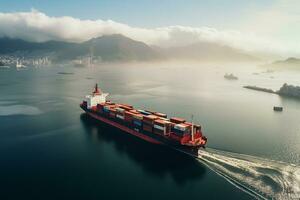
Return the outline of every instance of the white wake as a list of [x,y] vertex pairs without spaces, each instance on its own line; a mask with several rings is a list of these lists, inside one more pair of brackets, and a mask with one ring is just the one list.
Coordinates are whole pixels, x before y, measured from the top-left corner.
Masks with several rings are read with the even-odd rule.
[[201,150],[200,149],[198,158],[214,171],[226,178],[226,179],[240,188],[258,198],[273,199],[300,199],[300,166],[261,158],[247,155],[228,152],[207,148],[209,149]]

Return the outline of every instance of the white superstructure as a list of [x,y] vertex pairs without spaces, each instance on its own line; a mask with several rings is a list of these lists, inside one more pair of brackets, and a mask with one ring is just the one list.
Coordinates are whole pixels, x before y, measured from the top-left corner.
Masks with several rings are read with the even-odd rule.
[[90,95],[87,95],[85,98],[85,99],[87,103],[87,108],[91,108],[92,107],[97,106],[97,104],[106,102],[106,97],[110,94],[106,93],[102,93],[100,89],[99,91],[97,84],[96,84],[94,92]]

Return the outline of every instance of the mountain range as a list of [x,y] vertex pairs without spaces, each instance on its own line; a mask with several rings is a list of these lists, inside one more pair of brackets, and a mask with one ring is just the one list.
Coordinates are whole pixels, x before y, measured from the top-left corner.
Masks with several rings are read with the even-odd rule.
[[102,61],[106,62],[119,61],[143,61],[166,60],[177,60],[210,61],[248,61],[257,61],[259,59],[239,49],[214,43],[205,42],[201,42],[186,46],[172,47],[166,48],[150,46],[144,43],[129,38],[119,34],[115,34],[111,35],[106,35],[80,43],[65,42],[61,41],[35,42],[31,42],[19,39],[5,38],[0,38],[0,54],[4,54],[6,55],[13,54],[31,56],[45,55],[49,56],[55,61],[66,61],[75,59],[86,56],[91,56],[98,58]]
[[298,58],[292,57],[290,57],[284,60],[279,60],[269,63],[261,65],[262,67],[278,69],[298,69],[296,70],[300,69],[300,59]]
[[281,66],[296,66],[300,67],[300,59],[292,57],[291,57],[289,58],[288,58],[285,60],[276,61],[272,63],[272,65]]

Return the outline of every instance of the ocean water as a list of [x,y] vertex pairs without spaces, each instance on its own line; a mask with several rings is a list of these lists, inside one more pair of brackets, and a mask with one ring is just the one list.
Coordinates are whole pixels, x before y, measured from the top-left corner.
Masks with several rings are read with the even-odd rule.
[[[184,199],[188,198],[201,199],[242,199],[265,198],[283,199],[300,198],[300,101],[271,94],[245,89],[241,86],[250,85],[278,89],[284,83],[300,85],[300,71],[290,71],[276,70],[272,72],[254,65],[219,65],[175,64],[171,63],[155,64],[134,63],[130,65],[119,64],[98,66],[94,68],[50,67],[17,71],[12,69],[0,71],[0,173],[1,181],[0,188],[2,199],[51,199],[62,198],[85,199]],[[85,115],[78,106],[85,94],[90,93],[96,81],[104,92],[110,92],[110,99],[117,102],[129,103],[141,109],[145,108],[166,113],[170,116],[178,116],[188,119],[194,114],[194,121],[201,124],[208,139],[208,149],[201,151],[198,160],[170,149],[150,144],[111,128],[102,125]],[[223,78],[224,73],[233,73],[240,78],[236,81],[230,81]],[[272,110],[275,105],[283,106],[284,111],[279,113]]]

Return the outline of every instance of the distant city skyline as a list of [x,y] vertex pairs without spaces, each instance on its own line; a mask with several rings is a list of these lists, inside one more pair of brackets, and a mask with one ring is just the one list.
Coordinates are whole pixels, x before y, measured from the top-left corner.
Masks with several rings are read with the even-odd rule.
[[[219,0],[205,1],[193,0],[187,1],[177,0],[149,1],[128,0],[122,1],[98,1],[94,0],[82,1],[77,0],[57,1],[43,1],[33,0],[23,1],[12,0],[1,2],[0,13],[0,36],[8,36],[31,40],[36,37],[38,41],[53,40],[81,41],[105,34],[119,33],[151,45],[158,45],[169,46],[184,45],[200,41],[216,42],[251,51],[257,51],[295,56],[300,54],[300,9],[300,2],[296,0],[256,0],[252,1],[240,0],[217,1]],[[24,34],[22,30],[29,31]]]

